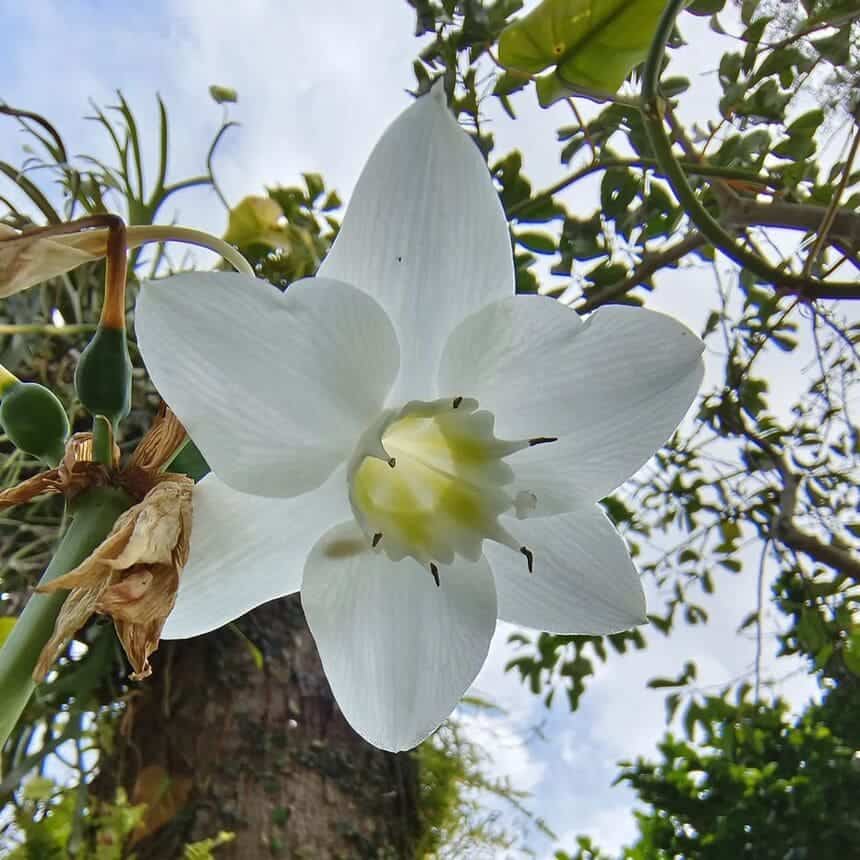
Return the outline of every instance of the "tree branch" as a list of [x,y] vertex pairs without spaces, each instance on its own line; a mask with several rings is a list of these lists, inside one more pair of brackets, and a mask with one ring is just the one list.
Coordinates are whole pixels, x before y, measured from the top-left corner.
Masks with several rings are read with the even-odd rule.
[[774,536],[781,542],[795,551],[804,553],[816,561],[827,565],[851,578],[856,582],[860,582],[860,558],[846,548],[835,544],[825,543],[817,537],[798,528],[793,521],[797,494],[801,479],[789,469],[783,458],[779,458],[775,463],[783,481],[783,488],[780,499],[780,510],[774,525]]
[[[732,227],[761,226],[801,230],[805,232],[813,233],[817,231],[826,213],[826,207],[813,204],[787,203],[780,201],[763,203],[753,199],[737,197],[725,205],[721,214],[721,220],[724,225]],[[855,248],[860,246],[860,212],[845,208],[839,208],[834,213],[831,231],[832,239],[840,239]]]
[[660,269],[677,261],[695,249],[708,243],[705,237],[697,231],[693,231],[676,243],[658,252],[646,255],[635,269],[627,277],[585,296],[582,303],[573,308],[580,314],[587,313],[606,303],[623,296],[636,287]]

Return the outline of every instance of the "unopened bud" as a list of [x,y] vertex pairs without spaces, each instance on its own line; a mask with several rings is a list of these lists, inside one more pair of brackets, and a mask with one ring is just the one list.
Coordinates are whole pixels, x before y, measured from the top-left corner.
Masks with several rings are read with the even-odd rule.
[[128,353],[126,332],[124,328],[111,328],[100,325],[90,342],[81,355],[75,373],[75,385],[78,397],[85,408],[93,415],[103,415],[115,425],[129,414],[131,402],[132,366]]
[[70,432],[68,417],[62,403],[49,389],[37,383],[19,381],[5,369],[0,376],[0,421],[10,441],[18,448],[53,467],[63,458],[65,442]]

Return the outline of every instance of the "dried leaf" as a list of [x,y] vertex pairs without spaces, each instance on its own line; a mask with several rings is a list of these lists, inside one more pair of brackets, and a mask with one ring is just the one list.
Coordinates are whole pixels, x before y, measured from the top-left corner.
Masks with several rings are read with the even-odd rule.
[[[83,264],[107,256],[108,228],[91,229],[65,235],[45,236],[39,231],[21,232],[0,223],[0,298],[9,296],[72,270]],[[147,224],[136,228],[132,226],[127,228],[127,247],[133,250],[151,239]]]

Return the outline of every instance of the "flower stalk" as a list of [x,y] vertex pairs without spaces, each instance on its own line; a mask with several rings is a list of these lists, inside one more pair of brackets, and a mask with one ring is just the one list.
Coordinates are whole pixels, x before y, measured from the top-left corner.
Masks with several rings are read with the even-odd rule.
[[[0,651],[0,747],[7,740],[35,687],[32,674],[45,643],[51,635],[57,615],[66,595],[62,593],[34,594],[29,600]],[[133,503],[131,497],[120,488],[96,487],[87,491],[75,501],[72,521],[40,582],[42,586],[72,570],[87,558],[109,533],[119,515]]]

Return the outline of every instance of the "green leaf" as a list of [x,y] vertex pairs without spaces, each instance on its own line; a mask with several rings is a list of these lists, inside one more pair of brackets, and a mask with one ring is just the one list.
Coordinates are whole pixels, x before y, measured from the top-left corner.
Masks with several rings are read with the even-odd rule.
[[308,192],[308,196],[311,204],[324,192],[324,183],[320,173],[304,173],[303,176]]
[[726,0],[695,0],[686,7],[686,11],[697,16],[703,16],[715,14],[721,11],[725,4]]
[[836,66],[846,65],[850,62],[851,26],[846,26],[834,35],[811,41],[814,47],[824,59]]
[[846,668],[855,675],[860,676],[860,629],[856,629],[851,634],[845,644],[843,652],[843,658]]
[[557,249],[556,241],[553,237],[547,234],[538,232],[524,232],[515,235],[517,243],[530,250],[536,253],[545,254],[553,254]]
[[0,617],[0,648],[2,646],[10,634],[17,620],[17,617]]
[[237,625],[231,623],[229,626],[237,636],[241,639],[258,670],[262,671],[264,666],[264,657],[262,652],[241,630]]
[[512,22],[499,37],[499,60],[505,67],[528,74],[535,74],[557,65],[557,73],[538,81],[538,92],[541,104],[546,105],[580,87],[612,93],[618,89],[632,69],[645,59],[660,16],[665,6],[664,0],[545,0],[527,16]]

